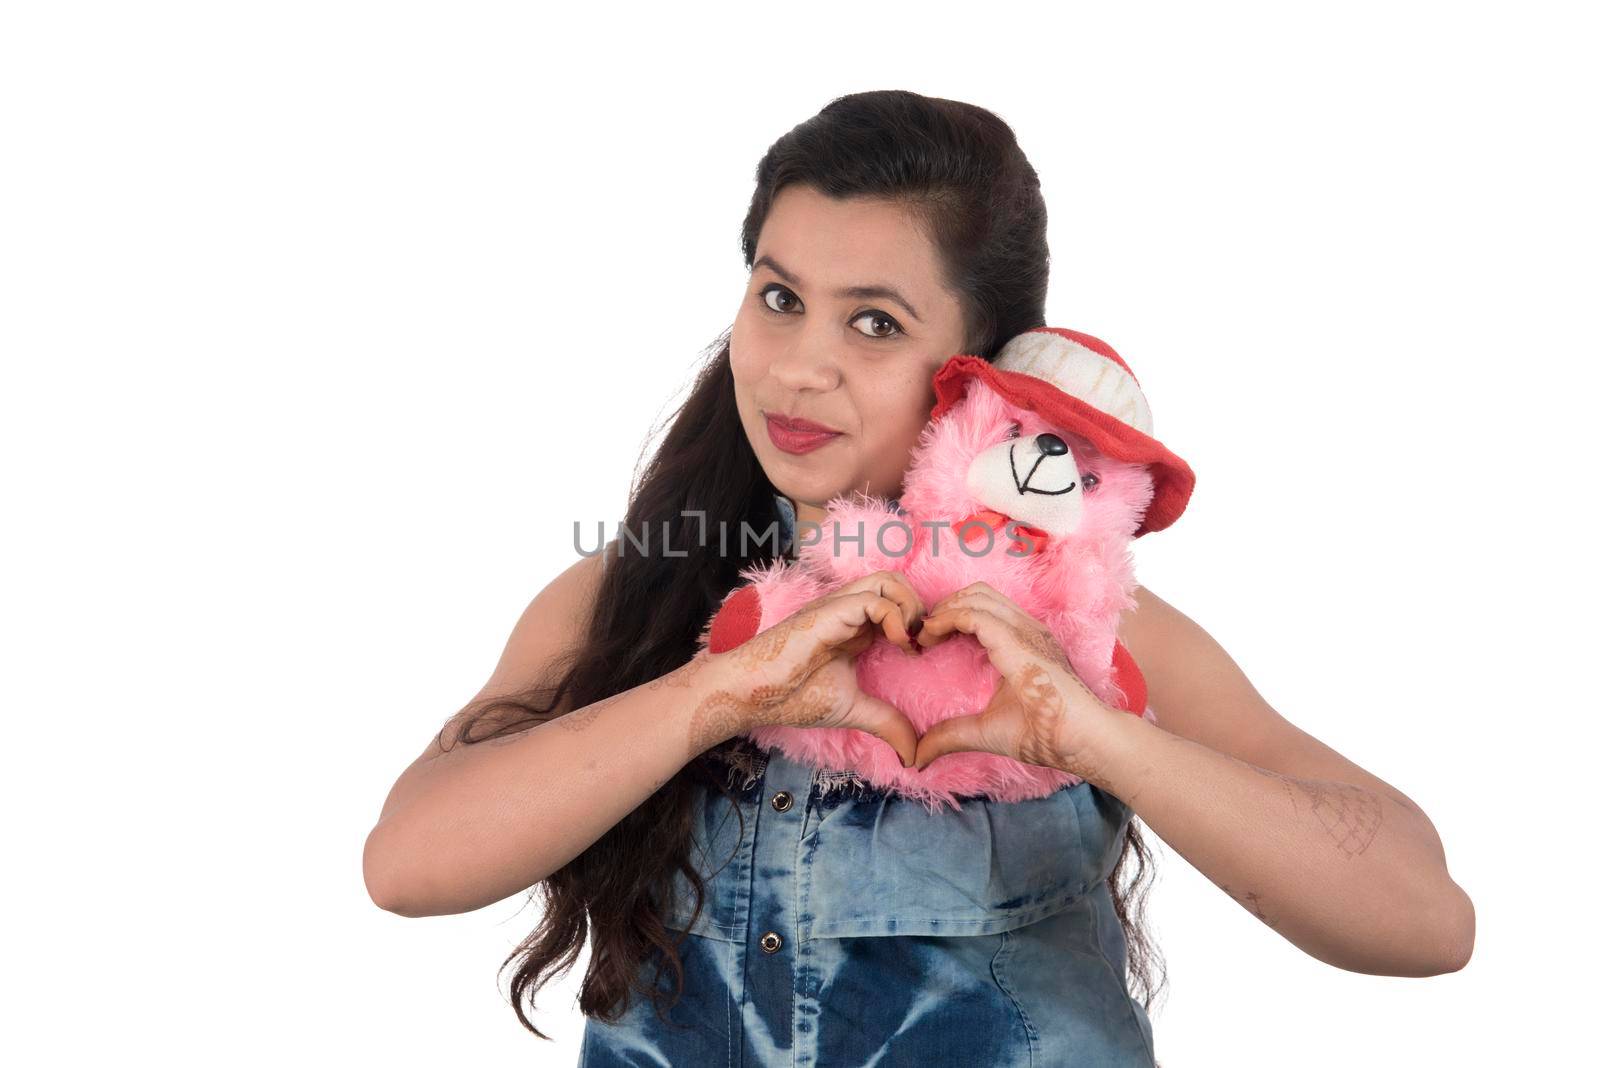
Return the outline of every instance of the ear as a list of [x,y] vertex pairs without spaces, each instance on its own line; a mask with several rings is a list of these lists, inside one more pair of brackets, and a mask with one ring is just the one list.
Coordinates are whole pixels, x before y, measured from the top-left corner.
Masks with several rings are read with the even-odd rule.
[[1143,715],[1147,701],[1147,687],[1142,673],[1132,655],[1119,639],[1114,646],[1112,661],[1112,680],[1125,696],[1122,707],[1135,715]]
[[761,618],[761,603],[759,591],[751,584],[738,589],[726,598],[713,619],[709,631],[708,648],[711,653],[719,653],[739,646],[757,633]]

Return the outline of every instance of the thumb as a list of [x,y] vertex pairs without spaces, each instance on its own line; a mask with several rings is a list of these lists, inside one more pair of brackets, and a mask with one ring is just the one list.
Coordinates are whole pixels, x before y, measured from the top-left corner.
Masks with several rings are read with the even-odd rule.
[[859,694],[851,711],[852,725],[877,737],[889,744],[896,752],[903,766],[909,767],[916,761],[918,738],[914,727],[909,720],[899,709],[884,701],[866,694]]
[[980,726],[980,718],[976,713],[951,717],[934,724],[920,739],[916,748],[915,761],[918,771],[923,770],[936,758],[949,752],[969,750],[982,750],[986,749]]

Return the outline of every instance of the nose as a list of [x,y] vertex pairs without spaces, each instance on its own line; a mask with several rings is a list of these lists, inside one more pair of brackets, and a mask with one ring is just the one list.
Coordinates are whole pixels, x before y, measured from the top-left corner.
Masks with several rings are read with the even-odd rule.
[[1067,444],[1058,436],[1051,433],[1042,433],[1036,437],[1037,448],[1042,454],[1052,456],[1066,454],[1069,450]]
[[796,393],[809,389],[825,391],[838,385],[839,374],[836,362],[828,349],[826,339],[819,337],[802,337],[775,356],[770,366],[771,374],[789,390]]

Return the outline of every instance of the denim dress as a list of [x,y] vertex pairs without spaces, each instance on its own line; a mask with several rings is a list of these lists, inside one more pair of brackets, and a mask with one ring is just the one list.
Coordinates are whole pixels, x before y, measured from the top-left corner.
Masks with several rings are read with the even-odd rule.
[[[688,880],[679,874],[666,914],[666,926],[682,933],[683,994],[661,1020],[641,988],[618,1023],[587,1019],[578,1068],[614,1068],[626,1065],[828,1068],[973,1066],[979,1068],[1154,1066],[1152,1023],[1126,987],[1126,941],[1114,910],[1108,879],[1121,853],[1132,812],[1119,799],[1085,781],[1021,803],[964,797],[959,808],[932,814],[921,804],[866,784],[849,772],[821,770],[792,761],[778,751],[755,751],[729,796],[703,786],[693,852],[707,892],[698,918]],[[658,988],[674,988],[664,974]]]
[[680,944],[684,993],[662,1021],[642,988],[617,1024],[586,1020],[579,1068],[614,1068],[625,1065],[855,1068],[901,1066],[1120,1068],[1155,1064],[1150,1020],[1125,987],[1126,947],[1107,881],[1120,853],[1131,813],[1120,800],[1085,781],[1033,800],[1005,803],[972,798],[932,816],[922,804],[864,785],[846,772],[817,770],[770,751],[758,753],[748,788],[734,790],[735,800],[704,786],[695,863],[708,884],[701,914],[690,923],[694,896],[680,874],[667,926],[687,933]]

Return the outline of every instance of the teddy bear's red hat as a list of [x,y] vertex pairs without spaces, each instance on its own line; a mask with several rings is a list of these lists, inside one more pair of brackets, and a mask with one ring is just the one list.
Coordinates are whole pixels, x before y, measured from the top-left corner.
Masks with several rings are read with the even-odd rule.
[[1154,481],[1154,496],[1134,537],[1169,527],[1184,512],[1196,479],[1189,465],[1154,438],[1150,410],[1136,378],[1121,357],[1106,343],[1087,334],[1063,328],[1040,326],[1029,330],[1007,342],[992,362],[967,353],[951,357],[934,377],[936,402],[929,419],[936,422],[964,396],[969,382],[982,381],[1009,403],[1036,413],[1051,423],[1088,439],[1097,449],[1118,460],[1148,465]]

